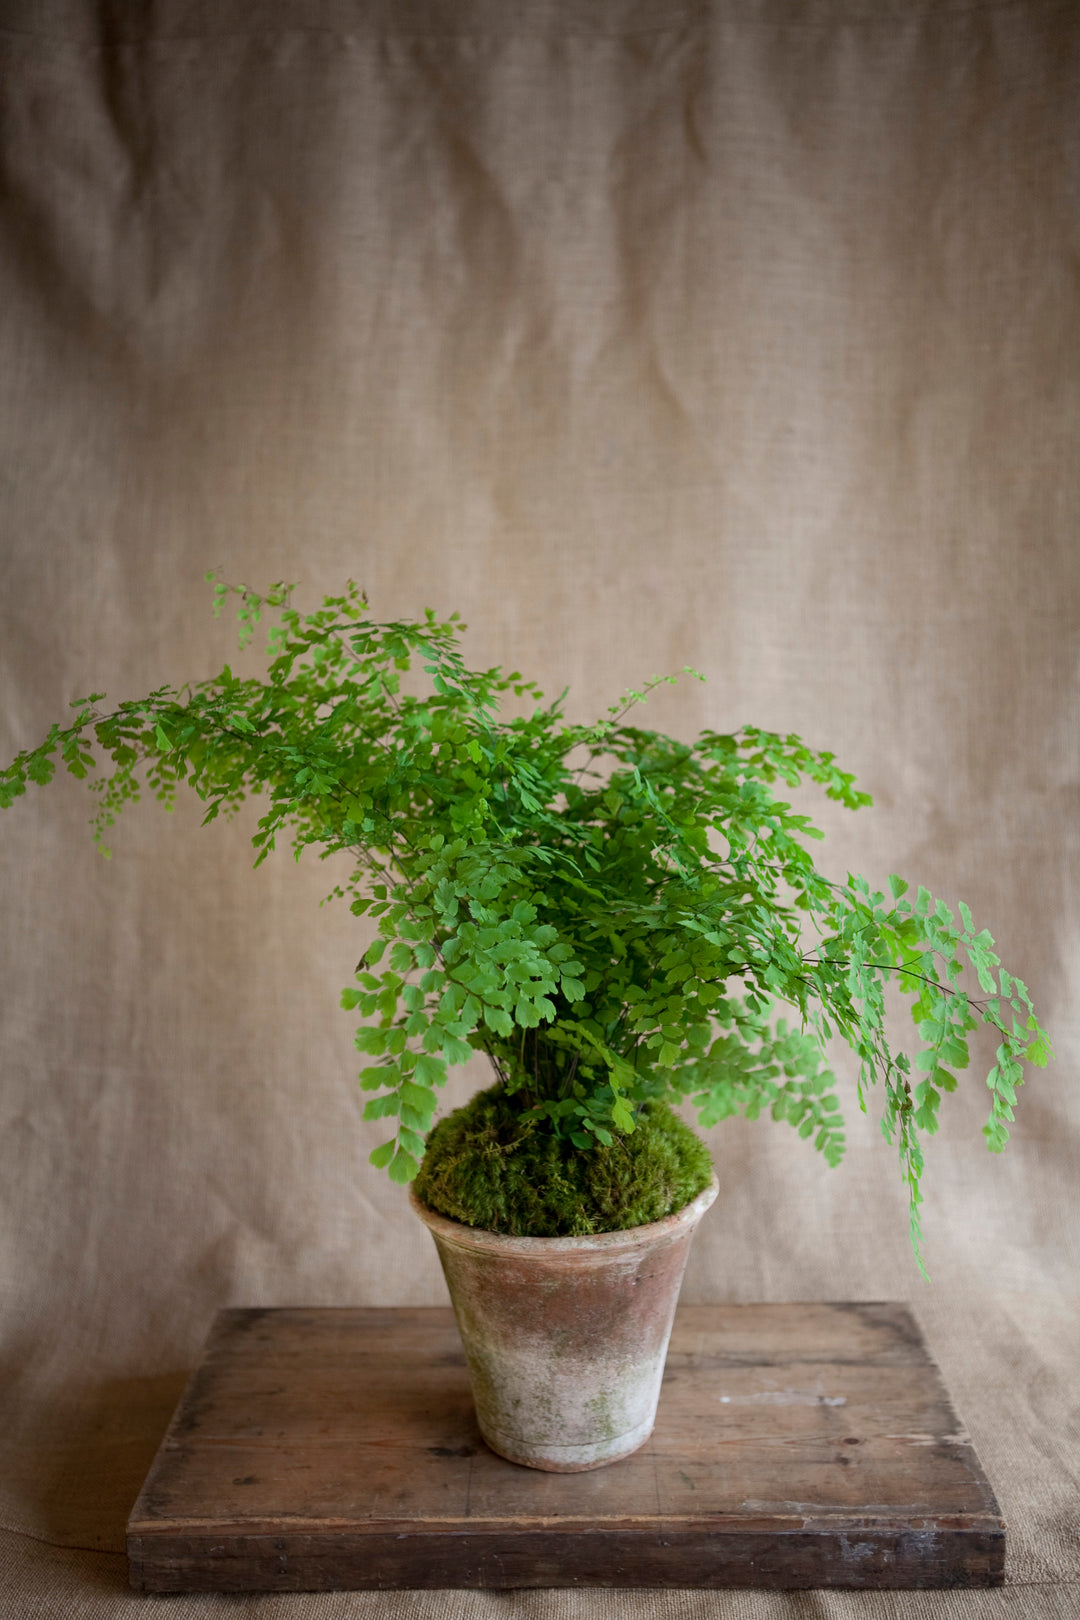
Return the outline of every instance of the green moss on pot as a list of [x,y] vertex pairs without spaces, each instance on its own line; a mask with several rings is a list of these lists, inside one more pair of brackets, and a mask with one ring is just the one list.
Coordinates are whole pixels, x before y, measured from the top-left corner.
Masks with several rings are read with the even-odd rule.
[[578,1236],[645,1225],[677,1212],[708,1186],[713,1168],[707,1147],[665,1102],[651,1101],[643,1104],[633,1133],[583,1152],[553,1133],[544,1121],[523,1120],[518,1103],[499,1085],[485,1090],[437,1124],[431,1132],[415,1186],[419,1199],[433,1210],[468,1225],[513,1236]]

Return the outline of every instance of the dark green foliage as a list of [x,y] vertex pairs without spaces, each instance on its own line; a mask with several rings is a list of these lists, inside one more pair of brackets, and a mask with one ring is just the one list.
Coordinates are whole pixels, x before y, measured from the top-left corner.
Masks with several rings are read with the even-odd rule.
[[[89,784],[100,793],[95,839],[139,796],[138,771],[168,809],[182,781],[205,801],[207,822],[257,793],[265,802],[253,839],[259,865],[288,828],[297,860],[307,846],[347,864],[332,892],[378,928],[341,1000],[364,1018],[355,1043],[372,1061],[361,1073],[368,1117],[392,1120],[394,1135],[371,1155],[399,1183],[416,1176],[448,1067],[485,1051],[510,1102],[538,1133],[589,1156],[632,1134],[648,1100],[692,1098],[704,1126],[739,1112],[790,1123],[834,1165],[843,1153],[845,1133],[822,1043],[840,1035],[858,1058],[858,1103],[880,1082],[883,1134],[896,1145],[910,1197],[912,1239],[918,1253],[922,1136],[937,1130],[939,1104],[968,1062],[968,1036],[980,1021],[998,1032],[985,1139],[992,1152],[1004,1148],[1025,1061],[1042,1067],[1051,1055],[1024,983],[1001,968],[989,933],[920,888],[913,903],[896,876],[886,897],[857,875],[835,883],[818,872],[805,845],[822,834],[773,790],[808,778],[852,810],[871,802],[828,754],[751,726],[730,734],[705,731],[691,744],[625,722],[660,678],[616,704],[598,724],[577,726],[516,672],[467,670],[458,651],[458,619],[376,623],[355,585],[304,617],[289,605],[289,587],[258,593],[216,583],[215,611],[235,593],[244,647],[267,605],[280,609],[266,678],[222,675],[189,688],[163,688],[102,715],[97,693],[74,704],[76,718],[0,772],[0,809],[53,775],[56,753],[77,778],[95,769],[94,742],[112,759],[112,774]],[[913,1061],[886,1041],[883,988],[891,978],[909,998],[919,1041]],[[534,705],[525,718],[500,719],[499,701],[509,693]]]
[[567,1137],[555,1135],[541,1120],[523,1116],[518,1098],[498,1085],[482,1092],[433,1127],[415,1184],[418,1196],[433,1210],[469,1225],[518,1236],[581,1235],[641,1226],[678,1211],[709,1184],[713,1166],[706,1145],[663,1101],[644,1102],[637,1115],[633,1132],[581,1152]]

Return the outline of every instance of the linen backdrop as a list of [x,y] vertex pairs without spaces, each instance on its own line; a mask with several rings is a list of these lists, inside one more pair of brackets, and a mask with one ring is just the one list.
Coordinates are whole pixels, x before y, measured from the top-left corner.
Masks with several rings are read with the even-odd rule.
[[877,801],[858,816],[820,804],[826,871],[898,872],[972,908],[1049,1022],[1058,1061],[1028,1084],[1011,1146],[1000,1161],[983,1152],[985,1041],[927,1151],[927,1287],[912,1265],[896,1157],[854,1105],[852,1062],[840,1060],[851,1133],[847,1164],[832,1172],[785,1126],[730,1121],[711,1135],[722,1196],[698,1237],[683,1296],[691,1300],[911,1299],[1009,1518],[1008,1586],[996,1594],[455,1593],[137,1600],[124,1592],[123,1523],[215,1309],[229,1304],[438,1304],[446,1299],[431,1242],[366,1155],[383,1132],[362,1121],[352,1020],[337,1005],[367,935],[343,907],[318,907],[336,875],[311,857],[250,868],[254,811],[201,832],[197,803],[141,804],[117,826],[108,865],[90,846],[86,789],[67,776],[1,818],[3,1390],[0,1477],[4,1615],[586,1616],[1080,1614],[1076,1013],[1080,216],[1080,12],[1051,0],[163,0],[152,6],[5,0],[0,5],[0,471],[5,759],[93,688],[115,701],[240,664],[232,627],[212,620],[205,570],[254,585],[292,579],[303,607],[354,577],[383,617],[460,610],[471,663],[519,666],[586,719],[650,676],[696,665],[709,679],[657,693],[644,721],[681,734],[754,722],[832,749]]

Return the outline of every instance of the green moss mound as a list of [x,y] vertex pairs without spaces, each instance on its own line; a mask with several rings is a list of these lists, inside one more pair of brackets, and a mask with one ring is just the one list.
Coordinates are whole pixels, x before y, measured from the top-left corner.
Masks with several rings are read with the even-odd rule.
[[574,1236],[637,1227],[675,1213],[708,1186],[712,1173],[712,1161],[703,1141],[663,1101],[646,1102],[632,1134],[583,1151],[554,1136],[544,1123],[525,1121],[501,1084],[480,1093],[437,1124],[431,1132],[415,1186],[418,1198],[432,1210],[468,1225],[514,1236]]

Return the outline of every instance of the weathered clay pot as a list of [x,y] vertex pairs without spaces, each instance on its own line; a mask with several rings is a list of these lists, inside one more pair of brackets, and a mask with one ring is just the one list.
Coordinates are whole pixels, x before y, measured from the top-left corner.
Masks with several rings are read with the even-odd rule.
[[715,1175],[709,1187],[676,1214],[648,1225],[586,1237],[517,1238],[472,1228],[432,1212],[412,1193],[413,1209],[432,1233],[445,1274],[465,1350],[481,1433],[492,1450],[515,1462],[549,1471],[572,1472],[596,1468],[631,1454],[652,1432],[675,1307],[694,1229],[719,1191]]

